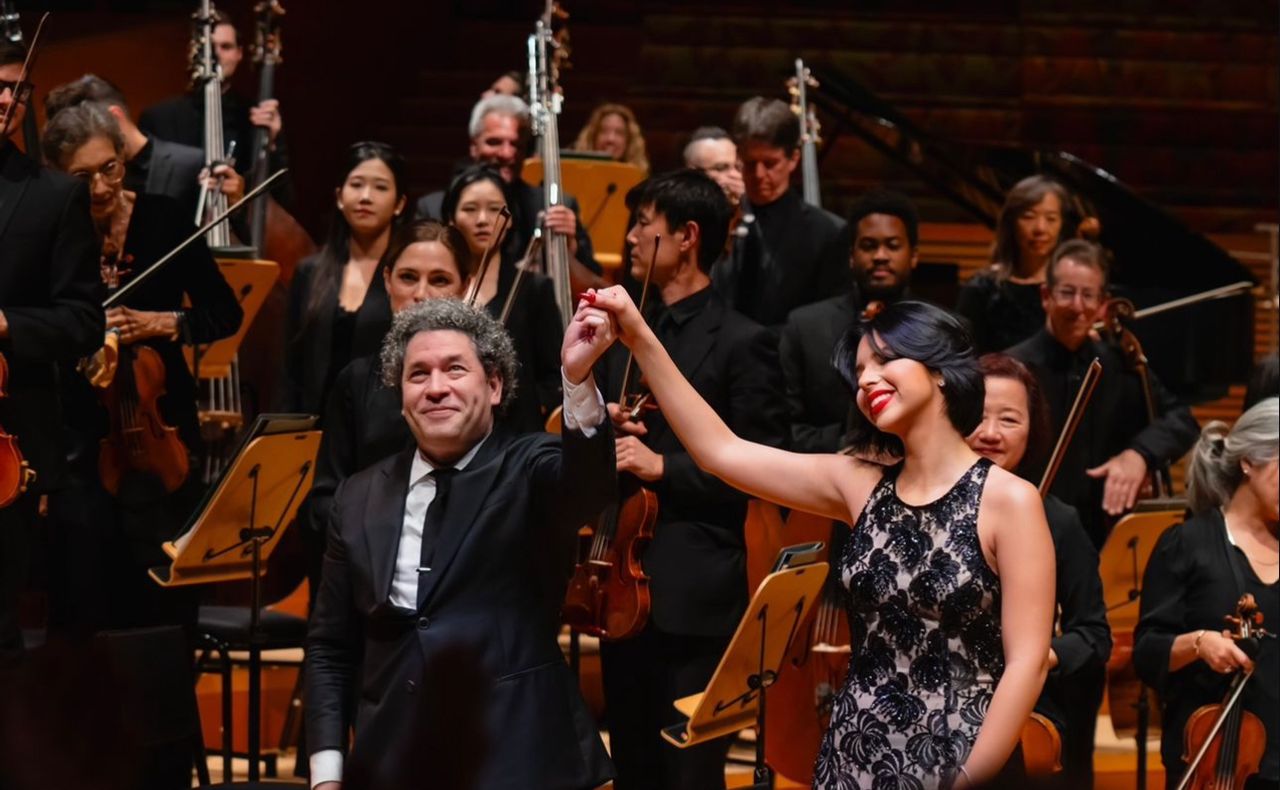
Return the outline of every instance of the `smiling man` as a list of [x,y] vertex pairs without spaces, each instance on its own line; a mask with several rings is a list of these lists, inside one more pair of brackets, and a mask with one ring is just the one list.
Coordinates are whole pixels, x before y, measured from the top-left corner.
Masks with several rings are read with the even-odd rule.
[[716,264],[712,277],[733,308],[765,326],[780,326],[792,309],[847,290],[848,227],[838,216],[807,204],[791,186],[791,179],[800,159],[800,121],[785,102],[754,97],[740,106],[732,130],[740,163],[745,194],[741,203],[741,222],[731,254]]
[[786,381],[786,393],[791,429],[791,449],[802,452],[834,452],[840,449],[840,440],[848,429],[850,402],[847,393],[830,360],[837,341],[871,301],[894,302],[906,297],[918,259],[918,213],[912,201],[903,194],[886,190],[876,190],[863,195],[854,205],[847,221],[854,234],[849,261],[856,288],[819,302],[792,310],[781,332],[779,354]]
[[[1149,373],[1155,420],[1148,421],[1141,379],[1128,366],[1117,347],[1091,339],[1090,332],[1107,298],[1108,267],[1103,249],[1090,242],[1074,239],[1057,247],[1050,260],[1040,294],[1047,321],[1039,332],[1006,352],[1024,362],[1036,377],[1050,407],[1051,425],[1055,436],[1060,432],[1091,359],[1098,357],[1103,367],[1101,379],[1056,475],[1051,492],[1076,509],[1096,547],[1101,548],[1113,520],[1131,509],[1148,484],[1153,469],[1166,468],[1191,448],[1200,430],[1189,409],[1162,386],[1154,372]],[[1041,469],[1029,470],[1028,479],[1039,479]]]
[[[603,312],[583,305],[567,328],[562,349],[565,429],[562,435],[507,436],[494,427],[494,415],[510,401],[516,362],[510,339],[494,318],[454,300],[433,300],[397,314],[382,350],[383,380],[400,391],[402,412],[417,444],[344,480],[333,498],[323,575],[309,631],[306,718],[313,787],[394,787],[419,786],[428,775],[451,787],[593,789],[611,777],[612,767],[556,640],[578,526],[592,519],[616,494],[613,439],[602,400],[591,379],[591,367],[614,337]],[[461,701],[454,680],[461,665],[470,692]],[[347,759],[348,730],[356,731]]]

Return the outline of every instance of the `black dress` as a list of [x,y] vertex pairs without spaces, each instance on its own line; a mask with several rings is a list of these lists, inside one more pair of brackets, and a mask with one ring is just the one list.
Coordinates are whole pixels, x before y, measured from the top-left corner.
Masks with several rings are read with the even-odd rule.
[[[1232,676],[1216,673],[1200,659],[1175,672],[1169,672],[1169,658],[1175,637],[1201,629],[1222,631],[1225,616],[1235,612],[1238,599],[1245,593],[1252,593],[1261,609],[1265,627],[1273,630],[1280,621],[1280,584],[1265,584],[1257,577],[1243,552],[1231,542],[1221,510],[1215,509],[1196,516],[1162,534],[1152,554],[1144,576],[1139,623],[1135,631],[1134,663],[1141,679],[1158,692],[1162,709],[1162,736],[1161,753],[1169,788],[1174,788],[1182,773],[1183,728],[1191,714],[1202,705],[1222,702]],[[1267,731],[1267,743],[1258,778],[1274,783],[1280,780],[1280,650],[1275,637],[1261,639],[1261,650],[1255,658],[1256,672],[1244,690],[1243,706],[1260,717]]]
[[[560,352],[563,334],[563,323],[555,300],[554,285],[550,279],[535,272],[527,272],[515,297],[505,328],[512,339],[519,365],[514,398],[498,422],[510,432],[516,434],[543,431],[548,414],[562,402],[560,363]],[[516,266],[512,257],[504,253],[501,259],[496,294],[484,307],[492,317],[498,318],[515,282]]]
[[1002,351],[1026,339],[1045,325],[1046,316],[1042,306],[1039,284],[1021,284],[998,278],[989,270],[977,274],[961,287],[957,300],[956,312],[968,321],[974,336],[975,343],[980,353]]

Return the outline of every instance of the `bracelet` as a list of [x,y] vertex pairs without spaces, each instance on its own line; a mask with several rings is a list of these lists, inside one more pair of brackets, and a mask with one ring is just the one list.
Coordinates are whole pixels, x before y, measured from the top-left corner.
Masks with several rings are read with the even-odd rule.
[[1193,644],[1195,655],[1197,658],[1201,658],[1200,653],[1200,643],[1207,631],[1207,629],[1200,629],[1197,634]]

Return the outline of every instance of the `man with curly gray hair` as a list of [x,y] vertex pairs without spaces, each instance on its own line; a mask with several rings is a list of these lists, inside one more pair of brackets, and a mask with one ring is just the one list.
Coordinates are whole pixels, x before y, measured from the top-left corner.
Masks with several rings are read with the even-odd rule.
[[[421,782],[423,768],[469,787],[592,788],[613,777],[613,769],[558,646],[559,611],[571,569],[577,527],[595,517],[616,495],[613,435],[590,369],[613,339],[613,328],[603,312],[584,303],[567,327],[561,353],[564,393],[564,433],[509,436],[495,428],[495,416],[510,399],[517,366],[510,338],[489,314],[458,301],[441,299],[411,307],[397,314],[382,350],[383,380],[399,391],[402,413],[417,444],[346,479],[336,492],[329,515],[327,552],[309,632],[306,718],[313,787],[332,790],[344,780],[367,787],[402,787]],[[462,654],[484,679],[464,707],[476,717],[473,728],[457,722],[456,689],[441,680]],[[347,760],[348,728],[357,727]],[[443,721],[450,736],[436,738]]]

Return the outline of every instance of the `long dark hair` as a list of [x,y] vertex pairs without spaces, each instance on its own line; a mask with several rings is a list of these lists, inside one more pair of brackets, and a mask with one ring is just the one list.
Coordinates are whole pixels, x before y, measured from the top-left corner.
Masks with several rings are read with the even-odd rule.
[[[351,228],[341,210],[335,205],[324,244],[318,255],[303,326],[311,324],[319,315],[330,310],[339,285],[342,270],[350,256]],[[408,180],[407,167],[401,154],[389,144],[376,141],[361,141],[350,146],[343,168],[339,172],[334,187],[340,190],[351,172],[364,162],[373,159],[382,160],[391,171],[395,184],[396,199],[405,198]],[[392,220],[391,228],[393,236],[397,227],[411,219],[412,209],[406,205],[406,210]],[[384,253],[379,265],[379,271],[391,259]]]
[[996,239],[992,250],[991,261],[998,279],[1003,280],[1016,272],[1020,259],[1020,251],[1017,238],[1017,220],[1024,212],[1038,204],[1049,192],[1058,196],[1061,208],[1061,225],[1058,239],[1059,243],[1075,237],[1081,220],[1081,214],[1077,201],[1062,183],[1043,175],[1033,175],[1019,181],[1011,188],[1001,209],[996,227]]
[[[501,192],[508,209],[511,213],[511,222],[500,250],[504,262],[509,258],[522,254],[523,250],[512,249],[512,245],[517,234],[516,229],[523,227],[522,211],[511,187],[496,168],[485,164],[476,164],[467,167],[455,176],[442,199],[441,210],[441,220],[451,226],[456,226],[455,215],[465,189],[481,181],[487,181],[495,185]],[[480,263],[478,254],[471,263],[477,267]]]
[[[857,348],[862,338],[866,337],[878,355],[887,360],[906,358],[920,363],[943,378],[942,391],[949,420],[962,438],[968,436],[981,422],[985,393],[984,382],[970,333],[961,320],[945,310],[923,302],[901,301],[886,306],[870,318],[857,323],[844,334],[833,353],[832,363],[844,381],[855,401],[859,387],[856,366]],[[900,437],[878,430],[856,406],[852,411],[852,424],[845,440],[856,450],[874,455],[903,457],[904,449]]]

